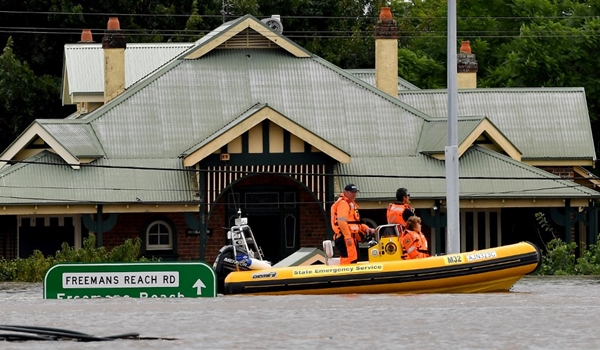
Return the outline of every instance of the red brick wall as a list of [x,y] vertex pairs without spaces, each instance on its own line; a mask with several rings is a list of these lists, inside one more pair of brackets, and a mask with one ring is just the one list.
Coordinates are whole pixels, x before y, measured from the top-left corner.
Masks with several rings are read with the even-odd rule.
[[[298,203],[300,247],[312,247],[322,249],[322,242],[326,239],[329,226],[329,215],[324,215],[322,204],[305,188],[288,177],[271,175],[260,175],[246,178],[233,186],[239,187],[269,185],[295,188],[299,194]],[[184,213],[140,213],[138,214],[119,214],[117,225],[109,232],[104,234],[104,244],[108,250],[121,244],[128,238],[140,237],[145,224],[150,220],[166,217],[175,223],[177,230],[179,260],[200,260],[200,235],[189,235]],[[226,196],[222,196],[214,205],[207,227],[210,231],[205,252],[205,261],[212,265],[220,248],[226,244],[226,209]],[[378,222],[385,219],[385,209],[361,211],[361,216],[373,218],[381,225],[385,222]]]
[[299,212],[300,234],[300,246],[302,247],[317,248],[322,249],[322,242],[326,239],[329,222],[328,221],[328,217],[324,217],[322,205],[318,204],[313,196],[307,191],[305,190],[300,193],[300,202],[305,204],[301,204]]
[[561,167],[557,166],[549,167],[545,167],[541,166],[543,167],[537,167],[545,171],[561,177],[567,179],[573,180],[575,175],[573,168],[574,167]]
[[113,229],[103,235],[103,245],[109,250],[119,245],[123,244],[126,239],[142,238],[143,233],[142,231],[147,223],[152,220],[158,220],[165,217],[171,220],[175,225],[177,233],[177,243],[179,260],[198,260],[200,256],[200,235],[188,235],[187,232],[189,228],[185,221],[184,213],[131,213],[123,214],[118,215],[117,223]]

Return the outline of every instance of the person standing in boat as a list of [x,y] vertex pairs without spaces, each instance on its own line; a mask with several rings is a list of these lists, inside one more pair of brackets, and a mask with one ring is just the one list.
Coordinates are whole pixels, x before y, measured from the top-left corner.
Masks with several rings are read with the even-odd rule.
[[406,223],[406,229],[401,237],[401,242],[404,253],[402,257],[404,260],[429,257],[428,246],[427,240],[421,231],[421,218],[417,216],[411,216]]
[[398,188],[396,192],[396,196],[397,202],[388,204],[387,217],[388,224],[395,224],[399,225],[399,231],[403,232],[406,227],[406,222],[410,217],[415,215],[414,210],[410,205],[410,195],[406,188]]
[[331,208],[331,223],[334,234],[334,243],[340,255],[340,264],[348,264],[358,262],[358,241],[362,241],[362,236],[375,233],[375,229],[369,227],[361,222],[358,207],[355,201],[358,191],[357,187],[353,184],[348,184],[338,198]]

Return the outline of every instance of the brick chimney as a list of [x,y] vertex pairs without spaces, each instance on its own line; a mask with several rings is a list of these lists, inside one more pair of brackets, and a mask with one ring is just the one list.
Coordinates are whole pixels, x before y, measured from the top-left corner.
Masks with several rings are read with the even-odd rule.
[[471,52],[470,41],[463,41],[461,45],[459,54],[457,56],[457,84],[459,89],[477,88],[477,78],[478,64],[476,60],[476,55]]
[[125,58],[126,40],[125,36],[121,33],[119,21],[117,17],[110,17],[107,25],[107,29],[102,39],[102,46],[104,53],[104,103],[108,102],[116,97],[120,94],[125,91]]
[[398,27],[396,21],[393,19],[390,7],[382,7],[377,25],[375,29],[375,77],[376,87],[396,98],[398,97]]

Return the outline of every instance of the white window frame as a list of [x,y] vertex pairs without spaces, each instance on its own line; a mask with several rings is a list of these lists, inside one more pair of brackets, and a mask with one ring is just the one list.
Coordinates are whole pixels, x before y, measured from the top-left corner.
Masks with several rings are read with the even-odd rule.
[[[148,251],[165,250],[169,250],[173,249],[173,229],[168,223],[163,220],[156,220],[149,224],[146,230],[146,250]],[[152,228],[157,225],[161,225],[167,228],[168,232],[160,232],[156,233],[152,233],[152,235],[158,235],[159,237],[158,241],[160,242],[160,236],[168,234],[169,244],[150,244],[150,240],[149,238],[151,234],[150,232]]]

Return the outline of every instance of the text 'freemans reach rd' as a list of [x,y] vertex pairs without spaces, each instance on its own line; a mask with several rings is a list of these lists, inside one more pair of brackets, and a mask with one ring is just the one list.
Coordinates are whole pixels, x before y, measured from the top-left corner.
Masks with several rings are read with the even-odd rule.
[[66,289],[71,288],[130,288],[153,287],[179,287],[179,272],[175,271],[159,271],[155,272],[103,272],[95,273],[91,272],[85,273],[62,273],[62,287]]

